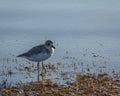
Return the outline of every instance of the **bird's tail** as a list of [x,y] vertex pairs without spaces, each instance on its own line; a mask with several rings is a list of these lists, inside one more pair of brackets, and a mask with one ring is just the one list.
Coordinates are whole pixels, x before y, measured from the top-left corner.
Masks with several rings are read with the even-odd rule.
[[15,57],[22,57],[24,55],[21,54],[17,56]]
[[19,55],[15,57],[21,57],[25,56],[25,54],[21,54]]
[[21,54],[15,57],[21,57],[28,56],[30,55],[26,53],[22,53],[24,54]]

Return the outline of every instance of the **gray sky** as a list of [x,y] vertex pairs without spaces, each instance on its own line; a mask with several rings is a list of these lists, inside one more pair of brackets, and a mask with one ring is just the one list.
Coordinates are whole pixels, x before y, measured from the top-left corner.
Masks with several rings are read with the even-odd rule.
[[118,0],[71,0],[24,0],[1,0],[0,3],[0,33],[6,33],[15,31],[16,32],[36,32],[41,31],[48,32],[48,29],[50,33],[51,32],[58,30],[65,32],[67,31],[71,32],[71,30],[74,30],[74,34],[76,32],[88,32],[94,33],[100,31],[109,32],[114,30],[114,32],[116,32],[118,34],[120,30],[120,1]]

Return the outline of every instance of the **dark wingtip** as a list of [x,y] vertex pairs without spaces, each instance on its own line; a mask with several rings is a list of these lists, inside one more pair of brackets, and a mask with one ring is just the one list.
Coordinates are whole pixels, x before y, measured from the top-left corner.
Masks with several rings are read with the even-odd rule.
[[24,54],[21,54],[15,57],[21,57],[28,56],[30,55],[26,53],[22,53]]
[[22,57],[19,55],[17,56],[15,57]]
[[19,55],[15,57],[22,57],[24,55],[22,54]]

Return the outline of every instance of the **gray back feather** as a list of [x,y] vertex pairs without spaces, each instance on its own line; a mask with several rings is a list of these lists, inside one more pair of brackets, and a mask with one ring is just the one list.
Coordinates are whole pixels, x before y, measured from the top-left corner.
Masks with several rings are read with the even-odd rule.
[[20,55],[17,57],[25,56],[30,57],[32,55],[42,53],[46,53],[44,52],[50,53],[50,51],[44,46],[46,45],[40,45],[36,46],[31,49],[27,52]]

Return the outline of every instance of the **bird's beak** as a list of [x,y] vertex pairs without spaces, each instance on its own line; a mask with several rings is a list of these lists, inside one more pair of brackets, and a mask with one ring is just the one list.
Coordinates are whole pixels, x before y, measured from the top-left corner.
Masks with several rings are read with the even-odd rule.
[[52,48],[56,49],[54,45],[52,45]]

